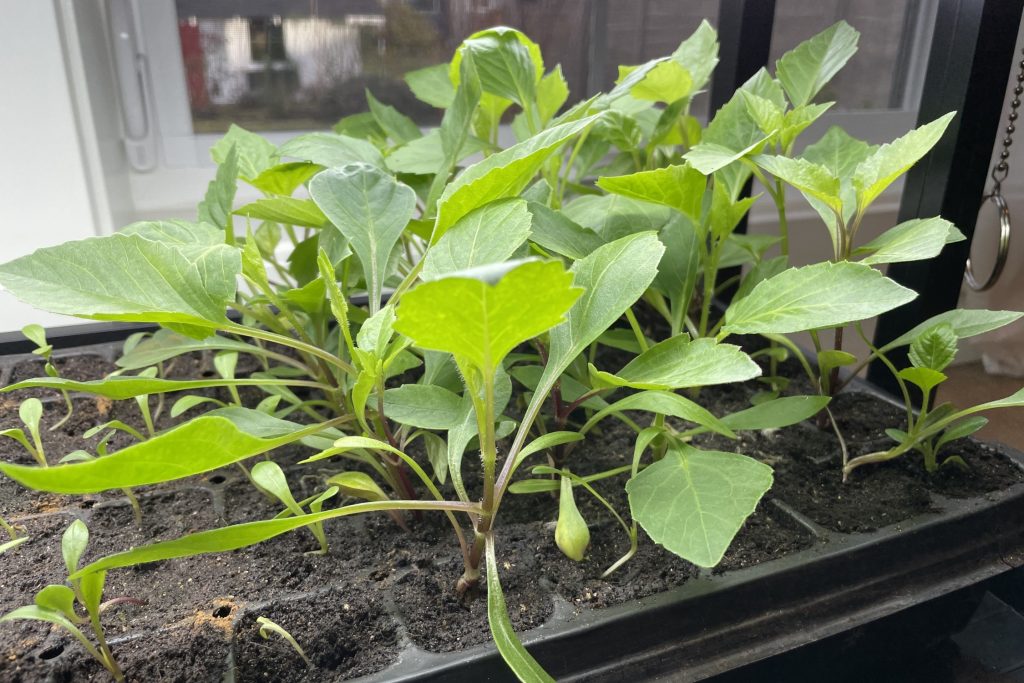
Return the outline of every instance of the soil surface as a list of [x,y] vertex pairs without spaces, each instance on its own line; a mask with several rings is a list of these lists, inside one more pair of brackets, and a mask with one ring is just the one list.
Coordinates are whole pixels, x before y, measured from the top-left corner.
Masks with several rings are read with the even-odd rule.
[[[452,589],[463,565],[451,526],[444,515],[404,515],[405,531],[384,513],[336,519],[324,526],[330,549],[325,556],[306,528],[239,551],[160,562],[109,572],[103,599],[118,599],[103,615],[104,630],[129,681],[218,681],[229,670],[237,681],[335,681],[386,670],[408,646],[431,652],[449,652],[490,641],[485,599],[458,599]],[[716,568],[704,571],[655,545],[641,532],[637,554],[607,578],[602,573],[631,549],[628,536],[603,503],[577,488],[576,503],[591,529],[591,544],[582,562],[571,562],[553,544],[558,501],[551,493],[507,494],[495,526],[500,576],[514,628],[523,632],[549,622],[562,604],[573,615],[637,600],[680,586],[700,576],[744,569],[822,544],[830,532],[866,532],[940,510],[947,499],[986,495],[1024,480],[1020,469],[995,449],[970,440],[953,443],[939,458],[960,454],[970,471],[948,465],[929,475],[916,454],[857,470],[847,484],[841,482],[841,452],[834,433],[805,423],[782,429],[741,433],[736,441],[710,434],[696,437],[695,446],[745,453],[774,467],[776,482]],[[0,515],[23,528],[31,539],[0,557],[0,614],[30,603],[43,585],[64,583],[66,573],[60,551],[61,535],[74,518],[84,519],[91,533],[85,562],[133,547],[217,527],[274,517],[282,507],[257,490],[236,467],[140,491],[141,524],[122,492],[70,497],[29,492],[0,474]],[[45,623],[24,621],[0,625],[0,681],[63,681],[108,680],[107,674],[64,632]],[[32,395],[45,401],[42,437],[49,464],[80,448],[94,453],[101,436],[83,439],[84,430],[115,418],[144,431],[137,403],[75,396],[72,416],[60,427],[50,430],[67,412],[60,393],[36,389],[0,395],[0,429],[19,427],[17,404]],[[837,396],[832,406],[853,455],[888,447],[884,428],[902,424],[902,411],[865,393]],[[561,452],[564,465],[583,476],[630,464],[635,433],[620,421],[606,421],[583,442]],[[323,490],[325,477],[352,466],[339,460],[298,466],[312,451],[299,445],[275,453],[298,500]],[[748,407],[761,382],[704,390],[696,399],[718,416]],[[62,376],[97,379],[115,368],[108,355],[58,357],[55,363]],[[621,476],[594,482],[595,488],[629,525],[629,507]],[[169,377],[197,377],[212,373],[210,358],[195,353],[167,367]],[[30,357],[0,371],[0,386],[43,373],[41,361]],[[266,617],[289,632],[314,664],[311,669],[283,637],[259,635],[258,617]],[[157,429],[164,429],[197,413],[170,418],[175,396],[166,396],[162,406],[150,398]],[[34,459],[12,439],[0,439],[0,460],[34,465]],[[469,490],[479,490],[479,459],[466,456],[464,477]],[[111,452],[135,440],[121,431],[107,442]],[[340,496],[325,503],[325,509],[356,502]],[[246,399],[260,400],[256,389]]]

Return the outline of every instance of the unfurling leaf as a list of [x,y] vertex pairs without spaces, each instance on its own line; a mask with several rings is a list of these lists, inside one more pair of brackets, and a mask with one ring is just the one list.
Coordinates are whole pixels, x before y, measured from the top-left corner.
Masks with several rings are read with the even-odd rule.
[[590,533],[586,522],[580,513],[574,501],[572,480],[563,475],[560,479],[559,513],[555,531],[555,540],[558,547],[566,556],[575,561],[582,561],[585,552],[590,543]]
[[953,361],[957,352],[958,339],[951,325],[947,323],[939,323],[920,334],[911,344],[908,357],[913,366],[920,368],[926,368],[941,372]]

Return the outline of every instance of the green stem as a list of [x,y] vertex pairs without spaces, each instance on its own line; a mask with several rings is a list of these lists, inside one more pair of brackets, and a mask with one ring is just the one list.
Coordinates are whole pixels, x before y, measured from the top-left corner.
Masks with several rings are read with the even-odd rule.
[[781,236],[780,249],[781,255],[786,258],[788,263],[789,251],[789,233],[785,202],[785,187],[780,179],[775,178],[776,191],[771,195],[775,202],[778,214],[780,235]]
[[288,336],[268,331],[248,327],[234,323],[228,323],[221,328],[226,331],[241,336],[256,338],[290,347],[321,359],[333,366],[340,369],[354,377],[358,374],[350,364],[327,351]]
[[[631,307],[626,309],[625,315],[635,336],[635,337],[642,352],[646,352],[649,348],[646,337],[643,333]],[[677,332],[673,332],[674,337]]]

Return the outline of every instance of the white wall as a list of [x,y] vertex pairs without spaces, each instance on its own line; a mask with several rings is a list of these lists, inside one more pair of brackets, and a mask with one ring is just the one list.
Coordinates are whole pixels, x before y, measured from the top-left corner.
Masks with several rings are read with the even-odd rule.
[[[77,122],[69,86],[55,8],[51,2],[0,0],[0,65],[0,91],[4,97],[0,109],[0,129],[3,133],[4,163],[0,165],[0,252],[4,261],[29,253],[36,248],[96,234],[94,207],[86,177]],[[48,325],[74,322],[68,318],[35,311],[0,291],[0,331],[16,328],[33,321]]]

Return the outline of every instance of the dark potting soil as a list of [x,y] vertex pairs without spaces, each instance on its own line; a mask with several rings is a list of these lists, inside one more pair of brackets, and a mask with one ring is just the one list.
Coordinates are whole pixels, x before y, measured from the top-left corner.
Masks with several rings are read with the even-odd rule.
[[[324,526],[331,552],[320,556],[314,536],[305,528],[240,551],[160,562],[109,572],[105,598],[130,598],[104,613],[103,623],[129,680],[217,680],[233,660],[237,681],[336,680],[380,671],[395,661],[405,640],[427,651],[448,652],[490,640],[484,599],[459,600],[451,589],[463,569],[455,537],[444,515],[403,515],[410,531],[403,531],[385,513],[337,519]],[[949,466],[927,475],[917,454],[857,470],[848,484],[841,484],[840,455],[835,435],[809,424],[784,429],[741,433],[736,441],[705,434],[694,441],[705,448],[743,452],[775,467],[775,485],[735,539],[715,573],[748,567],[815,545],[815,535],[774,505],[777,500],[825,527],[845,532],[868,530],[895,523],[941,506],[943,498],[983,494],[1022,480],[1020,469],[992,448],[967,440],[947,448],[970,463],[970,474]],[[173,485],[139,490],[144,519],[139,527],[122,493],[69,497],[33,493],[0,476],[0,514],[24,527],[31,540],[0,557],[0,608],[5,612],[24,604],[47,583],[62,583],[66,575],[59,549],[61,534],[74,517],[84,518],[92,535],[85,562],[138,545],[216,527],[273,517],[281,508],[254,488],[237,468],[208,473]],[[568,560],[552,542],[558,502],[551,494],[507,495],[498,518],[496,537],[500,576],[515,629],[528,630],[548,621],[561,600],[575,613],[636,600],[682,585],[702,571],[642,537],[636,555],[607,578],[601,574],[630,548],[627,536],[602,503],[578,488],[575,501],[591,529],[591,544],[582,563]],[[103,680],[106,674],[65,633],[34,621],[0,627],[0,680]],[[74,417],[56,431],[46,429],[64,416],[63,399],[52,391],[45,401],[43,438],[50,463],[78,448],[94,451],[97,438],[81,439],[81,433],[97,423],[116,418],[142,429],[136,402],[76,397]],[[564,465],[584,476],[630,463],[634,433],[618,421],[608,421],[565,455]],[[854,454],[885,447],[884,427],[899,425],[903,412],[868,395],[849,394],[836,398],[837,418],[846,433],[868,441]],[[348,466],[343,461],[296,465],[312,451],[298,446],[274,454],[298,499],[323,489],[323,478]],[[718,416],[744,409],[758,384],[705,388],[696,399]],[[255,620],[264,615],[289,630],[317,666],[309,671],[283,638],[261,639]],[[65,359],[60,372],[81,379],[97,378],[114,368],[100,356],[89,356],[84,368]],[[628,523],[628,502],[619,476],[593,485]],[[167,369],[179,377],[211,373],[208,357],[196,354]],[[32,392],[1,395],[0,428],[19,426],[15,406]],[[0,439],[0,459],[32,465],[33,459],[10,439]],[[479,461],[467,454],[465,480],[471,491],[479,488]],[[168,396],[157,428],[173,425],[168,413],[175,397]],[[109,443],[112,451],[133,441],[121,434]],[[325,509],[356,502],[339,496],[325,505]],[[41,374],[41,364],[30,360],[26,377]]]
[[[262,681],[277,683],[332,681],[342,678],[353,678],[381,670],[381,662],[389,663],[396,658],[400,649],[397,625],[386,615],[379,595],[367,595],[361,586],[353,585],[335,586],[326,591],[288,601],[277,601],[265,606],[252,606],[236,623],[234,629],[235,650],[234,655],[235,676],[237,681]],[[284,638],[273,632],[264,640],[257,620],[263,616],[292,634],[304,634],[300,647],[313,664],[312,669]]]

